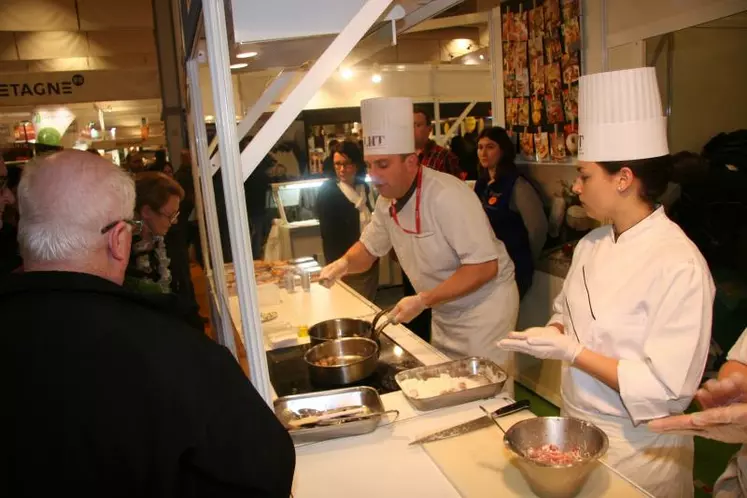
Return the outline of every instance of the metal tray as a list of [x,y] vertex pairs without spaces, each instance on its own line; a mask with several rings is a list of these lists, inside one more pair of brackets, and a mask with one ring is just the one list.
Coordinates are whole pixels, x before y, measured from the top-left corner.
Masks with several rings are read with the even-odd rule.
[[295,444],[314,442],[369,433],[375,430],[379,424],[385,410],[380,397],[376,390],[370,387],[360,386],[313,393],[287,396],[276,399],[274,403],[274,411],[279,420],[285,425],[293,416],[290,412],[299,413],[300,410],[309,409],[323,411],[346,407],[365,406],[373,413],[378,413],[380,416],[373,416],[364,420],[347,422],[337,425],[292,430],[288,430]]
[[[396,375],[395,379],[406,399],[418,410],[427,411],[461,404],[481,399],[489,398],[498,394],[503,387],[508,377],[506,373],[495,363],[487,359],[479,357],[471,357],[436,365],[419,367],[401,372]],[[408,379],[426,380],[430,378],[437,377],[442,374],[447,374],[453,377],[464,377],[474,375],[480,375],[485,377],[489,380],[490,384],[460,391],[426,398],[418,398],[410,397],[402,386],[402,381]]]

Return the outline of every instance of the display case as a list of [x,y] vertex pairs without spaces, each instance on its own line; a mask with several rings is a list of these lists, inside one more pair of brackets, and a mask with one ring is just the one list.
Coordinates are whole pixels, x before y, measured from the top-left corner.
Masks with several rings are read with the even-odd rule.
[[[324,257],[319,221],[316,217],[316,202],[319,189],[327,179],[312,179],[272,184],[272,207],[277,208],[278,216],[274,221],[274,226],[278,228],[269,237],[277,239],[268,241],[268,247],[276,246],[275,255],[278,259],[288,260],[303,257],[313,257],[323,265],[328,263]],[[402,284],[401,269],[397,262],[385,255],[380,261],[380,269],[379,286],[398,285]],[[366,177],[366,182],[370,184],[370,178]]]

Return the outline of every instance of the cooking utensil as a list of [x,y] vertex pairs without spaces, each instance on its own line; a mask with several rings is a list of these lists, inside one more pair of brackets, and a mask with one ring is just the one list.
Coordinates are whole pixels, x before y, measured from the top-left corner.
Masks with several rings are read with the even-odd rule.
[[[338,339],[329,340],[313,347],[305,353],[304,358],[309,368],[310,379],[314,384],[331,385],[347,385],[363,379],[371,375],[376,369],[378,363],[379,345],[371,339],[360,337],[347,337]],[[330,357],[339,358],[359,357],[341,365],[327,366],[318,365],[319,361]]]
[[[570,498],[578,494],[598,459],[605,455],[608,448],[608,436],[592,423],[568,417],[538,417],[521,421],[513,425],[504,435],[504,444],[516,457],[516,463],[530,487],[540,498]],[[558,465],[539,463],[530,459],[525,456],[528,449],[541,447],[547,444],[554,444],[562,451],[567,451],[578,447],[586,457],[581,461],[565,465]]]
[[[499,393],[507,379],[507,374],[495,363],[484,358],[476,357],[471,357],[435,365],[419,367],[401,372],[396,375],[395,379],[407,400],[416,408],[421,411],[437,409],[492,397]],[[412,397],[403,386],[403,382],[409,379],[425,380],[438,377],[443,374],[449,375],[454,378],[477,376],[487,379],[489,383],[483,386],[473,388],[426,398]]]
[[437,432],[409,443],[411,445],[428,443],[458,436],[490,426],[494,422],[494,418],[505,416],[531,407],[528,400],[522,400],[508,405],[492,412],[487,416],[481,417]]
[[349,408],[364,407],[370,415],[366,418],[347,421],[344,423],[306,427],[288,431],[295,444],[317,442],[337,438],[363,434],[374,431],[379,425],[382,417],[386,412],[380,397],[376,390],[370,387],[359,386],[284,397],[274,400],[274,412],[284,426],[288,426],[289,421],[297,418],[297,414],[304,416],[312,415],[332,411],[341,411]]
[[[371,322],[357,319],[347,318],[341,318],[323,321],[316,324],[309,328],[309,336],[312,345],[317,345],[329,340],[345,337],[366,337],[378,342],[378,338],[382,330],[389,324],[388,313],[389,310],[381,310],[374,318]],[[382,317],[386,317],[385,321],[382,325],[376,326]]]
[[493,417],[492,413],[487,410],[484,406],[480,405],[479,407],[486,415],[498,428],[505,436],[506,431],[501,427],[501,426],[496,419],[496,418]]

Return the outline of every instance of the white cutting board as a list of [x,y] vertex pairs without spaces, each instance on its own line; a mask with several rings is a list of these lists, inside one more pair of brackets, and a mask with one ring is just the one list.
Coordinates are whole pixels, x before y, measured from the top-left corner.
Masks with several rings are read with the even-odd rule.
[[[520,498],[536,496],[531,490],[519,469],[512,461],[515,457],[504,448],[503,435],[497,427],[493,426],[457,437],[430,443],[424,445],[425,450],[462,497],[469,498],[494,498],[498,496],[504,498],[515,497]],[[600,464],[592,471],[577,498],[626,498],[649,495],[632,484],[604,465]],[[497,419],[506,431],[515,423],[535,416],[525,411]]]

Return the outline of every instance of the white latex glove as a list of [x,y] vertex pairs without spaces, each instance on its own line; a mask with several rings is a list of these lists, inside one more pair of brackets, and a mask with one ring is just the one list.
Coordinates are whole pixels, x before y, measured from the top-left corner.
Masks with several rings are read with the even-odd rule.
[[668,434],[693,435],[729,443],[747,443],[747,404],[743,403],[730,404],[732,405],[708,409],[691,414],[667,417],[649,422],[648,427],[651,431]]
[[427,308],[423,295],[419,294],[414,296],[409,296],[401,299],[388,315],[391,324],[408,323],[422,313]]
[[707,381],[696,393],[695,397],[702,409],[706,409],[721,406],[727,406],[736,403],[743,403],[747,402],[747,378],[739,372],[734,372],[728,377],[721,379],[712,379]]
[[506,339],[500,340],[497,344],[500,348],[523,353],[542,359],[553,359],[566,361],[572,363],[584,347],[573,338],[560,332],[557,328],[549,326],[547,327],[533,327],[522,332],[512,331]]
[[337,260],[325,266],[320,272],[319,283],[325,287],[330,288],[339,279],[347,275],[349,264],[347,259],[343,256]]

